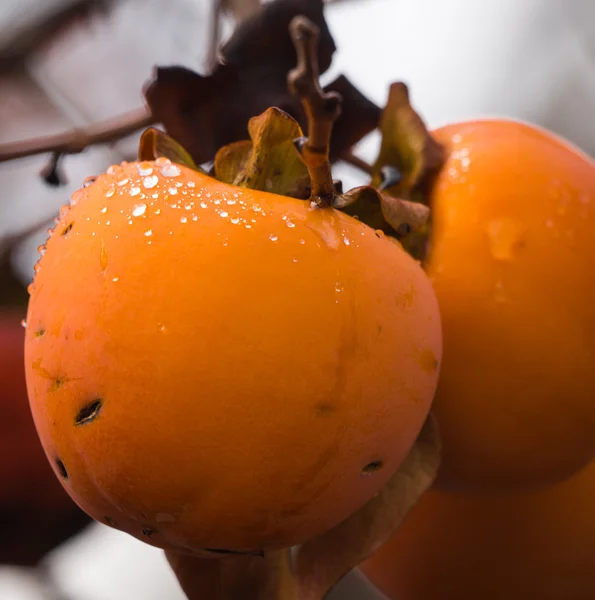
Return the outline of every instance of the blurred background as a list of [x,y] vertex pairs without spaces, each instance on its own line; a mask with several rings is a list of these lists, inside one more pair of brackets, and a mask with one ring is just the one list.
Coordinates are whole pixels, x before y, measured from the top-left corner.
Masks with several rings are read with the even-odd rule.
[[[564,136],[589,154],[595,155],[595,0],[335,0],[327,5],[326,16],[338,49],[325,81],[343,72],[372,100],[383,106],[390,82],[402,79],[410,86],[413,104],[432,128],[454,120],[485,116],[504,116],[530,121]],[[47,154],[0,164],[0,600],[179,600],[184,598],[161,553],[121,533],[98,524],[90,524],[61,489],[39,446],[29,413],[22,362],[23,329],[20,324],[26,312],[26,289],[50,222],[85,177],[105,170],[111,164],[135,156],[138,134],[108,146],[97,146],[65,159],[62,170],[67,183],[59,187],[48,186],[38,174],[49,163]],[[2,0],[0,7],[0,144],[81,128],[143,106],[141,90],[154,65],[181,65],[203,72],[209,59],[214,0]],[[333,600],[380,599],[357,575],[351,575],[334,591]],[[355,154],[372,161],[380,139],[373,133],[360,143]],[[346,164],[337,165],[337,175],[349,185],[363,182],[359,173]],[[231,19],[223,18],[222,36],[232,29]]]

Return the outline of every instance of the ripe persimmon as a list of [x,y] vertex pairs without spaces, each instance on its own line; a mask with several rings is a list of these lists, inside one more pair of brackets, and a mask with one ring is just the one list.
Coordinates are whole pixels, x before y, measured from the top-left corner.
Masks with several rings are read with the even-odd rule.
[[443,489],[534,487],[566,478],[586,465],[595,454],[595,288],[589,275],[595,251],[595,168],[593,161],[550,133],[526,124],[505,120],[481,120],[450,125],[432,133],[445,146],[447,159],[433,186],[429,199],[433,215],[433,228],[425,267],[438,297],[444,332],[444,361],[434,406],[443,441],[443,460],[437,483]]
[[39,262],[29,304],[25,356],[30,401],[39,436],[55,472],[76,502],[91,516],[157,546],[174,551],[249,552],[297,544],[339,523],[377,493],[406,456],[425,420],[435,390],[441,353],[441,331],[436,299],[423,269],[395,242],[333,208],[312,208],[308,202],[228,185],[164,159],[112,167],[74,195],[71,207],[64,210]]
[[472,494],[443,492],[435,490],[426,493],[388,543],[362,565],[362,571],[383,593],[394,600],[590,600],[595,597],[595,508],[592,501],[595,491],[595,462],[566,482],[529,492]]

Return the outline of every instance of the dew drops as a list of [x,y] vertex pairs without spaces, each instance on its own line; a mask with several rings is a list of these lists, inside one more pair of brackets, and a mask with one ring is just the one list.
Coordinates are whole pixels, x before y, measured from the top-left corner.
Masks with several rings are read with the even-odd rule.
[[95,176],[88,176],[90,177],[86,177],[83,182],[83,187],[86,188],[93,184],[96,181],[97,177]]
[[158,184],[159,180],[157,176],[155,175],[151,175],[146,177],[143,179],[143,187],[146,189],[150,189],[154,187]]
[[117,185],[120,187],[122,187],[126,185],[129,181],[128,177],[117,182]]
[[144,213],[145,215],[146,208],[146,204],[138,204],[133,207],[132,214],[134,217],[138,217],[143,215]]
[[201,208],[206,209],[208,205],[207,204],[205,201],[201,201],[200,206]]
[[227,205],[232,206],[236,204],[237,202],[237,200],[233,199],[229,199],[226,201]]
[[273,242],[278,240],[278,236],[275,234],[270,234],[269,237],[270,240],[273,241]]
[[116,166],[114,165],[112,165],[107,168],[106,173],[109,175],[114,175],[116,172]]
[[155,165],[159,167],[162,167],[167,166],[171,164],[171,160],[163,156],[159,156],[155,161]]
[[196,222],[198,220],[198,216],[194,215],[192,218],[192,221]]
[[306,244],[305,243],[305,238],[304,240],[303,238],[299,240],[299,243],[302,245]]
[[146,162],[144,162],[139,165],[138,170],[139,175],[144,177],[147,176],[151,175],[153,173],[153,169],[151,165]]
[[179,192],[178,191],[176,187],[172,187],[168,188],[168,193],[171,195],[175,195]]
[[153,214],[159,215],[161,213],[161,209],[158,208],[153,211],[155,213]]
[[194,181],[188,181],[187,183],[187,187],[191,188],[195,188],[195,184],[196,185]]
[[350,242],[351,243],[348,237],[344,235],[343,238],[343,242],[346,246],[350,246]]
[[117,282],[119,281],[119,277],[116,276],[112,278],[112,282]]
[[220,199],[215,199],[214,202],[215,205],[220,205],[221,203]]
[[180,168],[176,165],[170,163],[170,164],[165,165],[161,168],[161,172],[164,177],[175,177],[180,176],[181,172]]
[[130,195],[134,197],[135,196],[139,194],[141,190],[140,189],[139,187],[135,186],[130,189]]
[[144,231],[144,236],[148,237],[152,235],[152,233],[153,233],[151,229]]
[[105,214],[107,211],[107,207],[107,206],[100,209],[100,213]]
[[293,228],[295,227],[295,223],[292,221],[288,219],[287,218],[286,224],[288,228]]
[[115,189],[113,188],[111,188],[106,191],[105,196],[107,198],[109,198],[113,196],[115,192]]
[[487,226],[486,230],[489,238],[491,255],[497,260],[511,260],[516,252],[523,246],[524,241],[523,239],[524,229],[520,222],[510,219],[505,218],[490,221]]
[[335,285],[335,292],[339,293],[343,291],[344,289],[343,284],[340,282],[336,282]]
[[159,194],[157,193],[155,193],[150,196],[154,199],[158,199],[159,198]]
[[129,225],[132,225],[133,223],[132,219],[131,218],[128,222]]
[[382,238],[386,236],[385,235],[383,231],[379,229],[377,230],[375,230],[375,234],[378,238]]
[[240,222],[240,218],[238,217],[234,217],[230,219],[230,222],[233,224],[238,224]]
[[181,217],[180,220],[181,223],[183,224],[187,223],[187,217]]
[[27,323],[25,319],[22,319],[20,323],[22,328],[27,328]]
[[220,217],[225,218],[229,217],[228,216],[228,212],[224,211],[220,211],[219,213]]
[[70,206],[74,206],[77,205],[84,195],[84,191],[82,190],[76,190],[72,195],[70,199]]
[[185,210],[191,210],[193,208],[193,204],[192,204],[189,203],[184,205]]

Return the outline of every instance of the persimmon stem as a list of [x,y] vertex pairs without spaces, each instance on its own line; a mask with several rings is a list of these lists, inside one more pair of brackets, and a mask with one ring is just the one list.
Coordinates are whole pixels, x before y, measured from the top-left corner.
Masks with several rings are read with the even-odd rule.
[[84,129],[77,129],[59,134],[3,144],[0,145],[0,162],[46,153],[52,153],[58,155],[79,153],[91,145],[113,142],[125,137],[153,123],[154,120],[148,108],[144,107],[110,120],[92,125]]
[[340,114],[342,98],[337,92],[323,93],[319,83],[319,70],[317,56],[317,46],[320,34],[318,27],[304,16],[296,16],[291,22],[289,28],[291,37],[297,51],[297,67],[288,73],[288,83],[290,91],[300,99],[306,113],[308,124],[308,136],[301,148],[302,157],[308,169],[311,180],[311,201],[321,208],[330,206],[335,196],[335,192],[329,159],[330,141],[333,125]]

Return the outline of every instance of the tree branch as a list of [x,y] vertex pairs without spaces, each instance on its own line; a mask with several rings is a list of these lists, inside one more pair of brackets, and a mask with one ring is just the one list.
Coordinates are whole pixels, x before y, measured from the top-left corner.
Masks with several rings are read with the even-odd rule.
[[74,154],[79,153],[89,146],[99,144],[103,144],[116,141],[152,124],[154,120],[148,108],[144,107],[110,120],[95,124],[83,129],[77,129],[59,134],[3,144],[0,144],[0,163],[7,161],[45,153],[64,154]]

